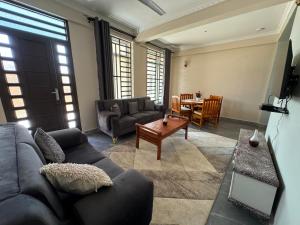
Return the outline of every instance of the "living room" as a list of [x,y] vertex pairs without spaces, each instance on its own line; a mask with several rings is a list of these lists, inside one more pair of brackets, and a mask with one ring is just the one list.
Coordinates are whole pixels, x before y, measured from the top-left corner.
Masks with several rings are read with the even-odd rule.
[[1,60],[0,143],[1,149],[0,224],[104,224],[141,225],[258,224],[295,225],[300,224],[298,209],[299,196],[297,176],[299,169],[297,146],[299,138],[299,89],[300,15],[298,10],[299,0],[255,0],[251,1],[233,0],[188,0],[184,1],[140,0],[113,1],[103,0],[28,0],[12,1],[0,0],[0,52]]

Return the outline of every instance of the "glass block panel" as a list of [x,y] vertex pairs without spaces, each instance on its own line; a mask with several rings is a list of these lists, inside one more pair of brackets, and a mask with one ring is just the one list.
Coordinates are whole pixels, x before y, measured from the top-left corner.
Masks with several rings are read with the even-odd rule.
[[0,46],[0,56],[3,57],[12,58],[13,57],[11,48],[7,47],[4,47]]
[[74,111],[74,107],[73,104],[67,104],[66,107],[66,111],[71,112],[69,111]]
[[0,43],[5,44],[10,44],[10,43],[8,35],[4,34],[0,34]]
[[68,103],[72,102],[72,96],[70,95],[66,95],[65,98],[65,102]]
[[72,122],[68,122],[69,129],[70,128],[75,128],[76,126],[76,121],[70,121]]
[[20,87],[18,86],[10,86],[9,89],[10,95],[15,96],[22,95],[22,92]]
[[4,70],[7,71],[16,71],[16,69],[15,62],[13,61],[6,60],[2,60],[2,65]]
[[40,35],[49,37],[54,38],[61,40],[67,40],[67,36],[66,35],[62,35],[51,32],[46,31],[35,28],[30,27],[26,25],[21,25],[14,22],[10,22],[0,19],[0,26],[7,27],[9,28],[23,31]]
[[25,109],[20,109],[22,110],[16,110],[15,112],[17,119],[26,118],[27,117],[27,113]]
[[25,103],[24,105],[24,101],[23,98],[13,98],[12,101],[13,107],[24,107]]
[[71,113],[67,113],[67,119],[70,120],[74,120],[75,118],[75,113],[73,112]]
[[58,55],[58,60],[60,64],[67,64],[67,57],[63,55]]
[[26,128],[30,128],[31,126],[31,124],[29,120],[21,120],[17,122],[22,125]]
[[71,87],[69,86],[63,86],[63,90],[65,94],[67,94],[71,93]]
[[53,17],[50,16],[40,12],[36,12],[30,9],[17,5],[15,5],[9,2],[0,2],[0,8],[2,8],[8,11],[29,17],[50,23],[57,26],[61,26],[64,27],[65,25],[64,21],[60,19]]
[[62,54],[66,54],[66,47],[62,45],[58,45],[56,46],[57,48],[57,52]]
[[66,66],[60,66],[60,70],[61,74],[69,74],[69,68]]
[[62,83],[65,84],[70,84],[70,78],[67,76],[62,76]]
[[7,83],[10,84],[18,84],[19,82],[18,75],[16,74],[7,74],[5,75]]

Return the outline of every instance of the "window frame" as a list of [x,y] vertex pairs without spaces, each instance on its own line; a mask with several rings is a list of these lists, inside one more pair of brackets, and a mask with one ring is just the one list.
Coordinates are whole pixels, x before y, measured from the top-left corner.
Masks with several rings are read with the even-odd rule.
[[[133,58],[133,41],[130,41],[118,36],[119,35],[111,34],[112,54],[113,73],[114,93],[114,98],[117,99],[125,99],[132,98],[133,94],[133,62],[132,64]],[[125,56],[120,55],[121,47],[123,47],[128,50],[129,48],[129,51],[125,51],[121,51],[125,53]],[[121,57],[127,58],[128,62],[124,61],[121,60]],[[123,45],[121,45],[121,41],[127,43],[127,46]],[[129,66],[122,66],[123,62],[125,64],[129,64]],[[128,90],[122,90],[122,88],[128,88]],[[115,38],[116,42],[113,42]],[[125,86],[124,83],[128,83]],[[130,56],[126,56],[128,54]],[[126,70],[122,70],[122,68],[124,69]]]
[[[165,75],[165,51],[156,49],[155,48],[147,47],[146,58],[146,92],[147,96],[151,98],[151,100],[154,100],[156,104],[163,104],[164,93]],[[149,65],[152,64],[151,66]]]

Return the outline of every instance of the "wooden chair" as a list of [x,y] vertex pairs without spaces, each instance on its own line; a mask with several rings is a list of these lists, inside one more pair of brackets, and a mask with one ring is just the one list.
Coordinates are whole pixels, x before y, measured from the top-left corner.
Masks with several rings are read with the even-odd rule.
[[219,100],[215,99],[204,99],[201,111],[194,111],[192,115],[192,122],[197,125],[202,126],[204,121],[207,120],[212,121],[216,127],[218,123],[219,104]]
[[191,112],[192,113],[191,109],[188,108],[181,105],[181,101],[179,97],[180,96],[172,96],[172,103],[171,114],[176,113],[180,115],[181,116],[187,116],[190,120],[191,116]]
[[[180,94],[180,102],[183,100],[189,99],[193,99],[193,94],[189,93],[182,93],[184,94]],[[190,105],[184,105],[184,107],[191,108]]]
[[211,95],[210,94],[210,99],[215,99],[219,100],[220,105],[219,106],[218,121],[219,122],[221,110],[223,98],[223,96]]

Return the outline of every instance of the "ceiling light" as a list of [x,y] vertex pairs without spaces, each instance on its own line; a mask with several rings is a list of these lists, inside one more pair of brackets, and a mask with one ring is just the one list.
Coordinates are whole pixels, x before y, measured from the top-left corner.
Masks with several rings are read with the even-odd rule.
[[262,31],[266,29],[265,27],[261,27],[256,29],[257,32]]
[[158,14],[160,15],[164,15],[166,12],[156,3],[152,0],[137,0],[139,1],[145,5],[147,6]]

